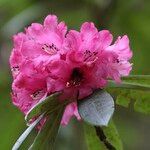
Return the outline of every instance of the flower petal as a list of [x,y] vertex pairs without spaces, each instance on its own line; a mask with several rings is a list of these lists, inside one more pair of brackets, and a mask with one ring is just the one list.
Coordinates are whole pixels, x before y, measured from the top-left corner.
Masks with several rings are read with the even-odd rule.
[[66,108],[64,114],[62,118],[61,124],[63,125],[67,125],[69,122],[72,116],[75,116],[79,121],[81,118],[78,112],[77,107],[77,103],[75,102],[72,103],[66,106]]

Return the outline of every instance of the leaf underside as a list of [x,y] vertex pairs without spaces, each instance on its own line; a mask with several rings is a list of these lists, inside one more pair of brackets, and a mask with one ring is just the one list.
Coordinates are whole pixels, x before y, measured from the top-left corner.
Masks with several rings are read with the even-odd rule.
[[110,95],[110,94],[103,90],[96,90],[92,95],[82,100],[79,100],[78,103],[78,110],[80,115],[82,119],[92,125],[99,126],[107,126],[108,123],[110,119],[113,114],[114,110],[114,103],[113,99]]

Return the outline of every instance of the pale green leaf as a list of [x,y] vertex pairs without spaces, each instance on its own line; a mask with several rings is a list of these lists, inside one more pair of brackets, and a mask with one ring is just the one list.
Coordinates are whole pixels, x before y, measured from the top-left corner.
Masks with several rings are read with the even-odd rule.
[[80,101],[78,101],[78,110],[80,115],[83,120],[93,125],[98,126],[107,126],[109,121],[113,114],[114,110],[114,101],[110,94],[103,90],[96,90],[93,94]]

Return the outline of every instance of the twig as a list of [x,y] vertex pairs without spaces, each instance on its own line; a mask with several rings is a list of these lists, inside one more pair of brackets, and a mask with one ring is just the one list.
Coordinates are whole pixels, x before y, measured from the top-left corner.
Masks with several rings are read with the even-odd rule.
[[107,139],[102,129],[100,128],[102,127],[97,127],[95,126],[96,133],[98,137],[100,140],[101,141],[102,141],[108,150],[116,150],[116,149],[111,143],[110,144],[108,140],[107,142]]

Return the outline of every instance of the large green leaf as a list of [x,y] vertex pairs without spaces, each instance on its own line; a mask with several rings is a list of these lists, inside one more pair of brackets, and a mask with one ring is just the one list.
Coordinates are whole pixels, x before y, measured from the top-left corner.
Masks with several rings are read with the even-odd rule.
[[110,82],[110,83],[106,89],[106,90],[114,96],[116,97],[116,103],[119,105],[126,107],[129,105],[131,100],[133,100],[135,101],[134,105],[134,109],[139,112],[147,114],[150,114],[150,76],[148,75],[134,75],[126,77],[125,77],[121,80],[124,81],[120,84],[115,84],[115,82],[111,81]]
[[131,79],[130,81],[124,81],[120,83],[116,83],[115,81],[109,81],[108,84],[109,82],[108,87],[113,88],[118,88],[131,89],[145,91],[150,91],[150,85],[148,85],[143,83],[139,83],[137,82],[136,84],[134,80],[132,83]]
[[13,147],[12,150],[18,150],[21,145],[27,137],[39,122],[40,122],[44,115],[43,114],[37,118],[30,126],[26,129],[16,142]]
[[[14,146],[14,150],[17,150],[25,139],[26,139],[29,134],[32,130],[38,123],[42,118],[47,117],[47,118],[51,117],[50,119],[52,123],[54,118],[55,120],[55,115],[60,112],[60,110],[64,109],[66,103],[60,103],[58,99],[58,95],[59,97],[61,93],[60,92],[56,92],[58,93],[55,93],[51,95],[45,99],[42,100],[38,103],[32,108],[29,111],[25,117],[26,120],[28,121],[32,118],[39,116],[41,116],[36,119],[38,120],[36,120],[31,124],[29,126],[25,131],[20,137],[17,141]],[[38,137],[42,135],[39,135],[42,133],[40,133],[39,132]],[[61,113],[60,115],[62,115]],[[60,124],[59,122],[58,124]],[[46,123],[47,125],[47,122]],[[57,127],[56,128],[57,130]]]
[[48,116],[47,115],[47,120],[44,126],[39,132],[37,136],[34,141],[34,142],[29,149],[32,150],[53,150],[54,143],[56,138],[57,134],[60,124],[64,110],[65,106],[61,106],[57,111],[55,111]]
[[120,138],[117,130],[115,125],[113,121],[111,120],[108,125],[107,127],[102,127],[102,129],[106,138],[106,141],[112,145],[113,145],[113,147],[117,150],[123,150],[122,142]]
[[107,126],[108,123],[114,111],[114,103],[113,99],[110,94],[103,90],[96,90],[93,94],[80,101],[78,101],[78,110],[80,115],[83,120],[93,125],[98,126]]
[[100,141],[93,126],[89,125],[85,123],[82,125],[84,125],[84,129],[85,137],[88,149],[89,150],[107,150],[104,144],[102,144],[104,143]]
[[150,85],[150,75],[129,75],[131,76],[123,77],[122,78],[123,81],[127,81],[133,83],[139,83],[147,85]]
[[119,136],[115,126],[113,122],[111,121],[107,127],[101,127],[95,126],[95,127],[85,124],[84,123],[84,128],[86,140],[88,146],[88,150],[123,150],[122,143]]
[[44,99],[38,102],[35,106],[30,109],[25,117],[25,119],[27,122],[31,119],[36,116],[38,116],[43,113],[47,112],[51,113],[50,112],[56,111],[54,110],[58,109],[59,106],[63,104],[58,101],[58,95],[59,97],[61,93],[60,92],[56,92],[58,93],[55,93],[51,95],[48,97],[45,98],[47,99]]
[[135,111],[142,112],[140,113],[150,114],[150,92],[145,92],[141,91],[139,92],[135,91],[131,93],[131,97],[134,101],[135,99],[134,107]]

